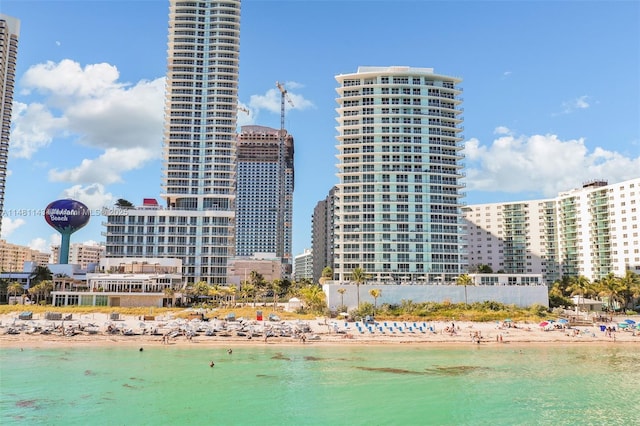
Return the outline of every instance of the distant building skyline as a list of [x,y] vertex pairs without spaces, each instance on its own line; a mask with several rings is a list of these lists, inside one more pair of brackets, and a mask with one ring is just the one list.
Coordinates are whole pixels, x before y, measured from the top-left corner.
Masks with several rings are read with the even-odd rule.
[[[98,264],[101,257],[103,257],[105,253],[105,245],[92,245],[80,243],[71,243],[69,247],[68,259],[68,263],[80,265],[81,269],[86,270],[90,264]],[[59,263],[60,246],[58,245],[52,247],[52,251],[50,259],[50,263]]]
[[19,272],[24,270],[24,262],[32,262],[39,266],[46,266],[50,261],[51,254],[38,251],[25,246],[9,243],[5,240],[0,240],[0,271],[9,272]]

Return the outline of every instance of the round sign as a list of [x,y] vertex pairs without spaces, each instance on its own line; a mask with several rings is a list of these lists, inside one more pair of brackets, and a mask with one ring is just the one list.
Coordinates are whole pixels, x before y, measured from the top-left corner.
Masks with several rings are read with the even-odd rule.
[[52,202],[45,208],[45,219],[49,225],[61,233],[66,233],[70,234],[82,228],[89,222],[90,216],[90,211],[88,207],[81,202],[70,199],[63,199]]

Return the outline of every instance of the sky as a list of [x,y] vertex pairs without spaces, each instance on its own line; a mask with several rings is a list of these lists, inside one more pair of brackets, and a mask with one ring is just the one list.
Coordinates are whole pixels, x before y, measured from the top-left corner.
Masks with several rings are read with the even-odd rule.
[[[295,139],[295,171],[293,255],[311,247],[311,219],[315,205],[336,185],[336,75],[357,72],[358,66],[406,66],[434,69],[435,73],[463,78],[466,204],[474,204],[548,198],[598,178],[613,183],[640,177],[640,1],[402,1],[366,0],[314,1],[246,0],[242,2],[240,57],[239,102],[249,113],[239,112],[238,123],[280,128],[280,94],[275,82],[283,82],[294,106],[287,105],[285,126]],[[143,198],[160,198],[162,137],[169,0],[1,0],[0,13],[21,19],[19,47],[2,230],[2,239],[48,252],[59,240],[58,233],[47,225],[41,212],[53,200],[72,197],[97,210],[87,226],[72,235],[71,242],[103,242],[104,220],[97,211],[121,198],[140,205]]]

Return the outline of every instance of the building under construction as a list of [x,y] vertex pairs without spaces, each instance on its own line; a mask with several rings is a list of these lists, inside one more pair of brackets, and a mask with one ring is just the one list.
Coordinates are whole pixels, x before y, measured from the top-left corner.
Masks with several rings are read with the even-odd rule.
[[236,242],[236,256],[250,257],[258,253],[272,253],[282,260],[284,278],[290,278],[292,259],[292,205],[294,186],[294,138],[284,130],[254,125],[242,126],[237,138]]

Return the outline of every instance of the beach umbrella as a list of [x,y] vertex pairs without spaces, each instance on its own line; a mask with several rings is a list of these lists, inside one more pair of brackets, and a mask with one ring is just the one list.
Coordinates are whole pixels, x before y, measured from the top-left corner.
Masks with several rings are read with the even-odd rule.
[[625,329],[630,325],[625,322],[621,322],[623,323],[619,323],[618,326],[620,328]]
[[568,322],[568,320],[564,319],[560,319],[559,318],[558,323],[563,324],[569,323]]
[[505,322],[512,322],[512,319],[508,318],[503,321]]
[[630,325],[634,325],[637,323],[633,320],[629,319],[625,319],[624,322]]
[[541,327],[545,327],[549,325],[550,323],[548,321],[544,321],[540,323],[539,326]]

